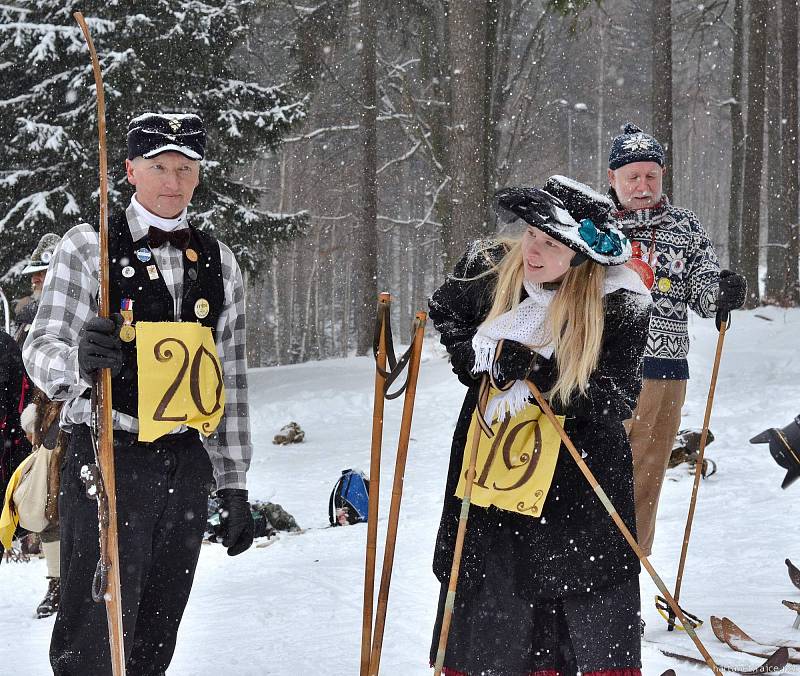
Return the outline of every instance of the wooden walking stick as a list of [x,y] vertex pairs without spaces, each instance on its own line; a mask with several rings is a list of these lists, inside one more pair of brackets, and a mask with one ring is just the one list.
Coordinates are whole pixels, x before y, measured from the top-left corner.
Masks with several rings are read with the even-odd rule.
[[[706,447],[710,420],[725,335],[729,324],[729,317],[727,312],[718,322],[719,332],[714,363],[712,370],[711,379],[705,412],[698,456],[696,463],[694,481],[687,518],[676,580],[674,595],[675,603],[679,602],[683,576],[691,533],[702,471],[705,447]],[[672,631],[675,625],[675,613],[669,612],[668,630]]]
[[391,296],[387,293],[380,293],[378,302],[377,325],[375,347],[376,371],[374,397],[369,485],[369,495],[363,605],[360,676],[368,676],[372,641],[373,607],[376,553],[379,491],[381,453],[385,396],[387,352],[386,317],[390,308]]
[[393,564],[401,504],[404,478],[418,376],[427,314],[423,312],[417,312],[414,324],[415,328],[409,365],[409,373],[405,394],[396,461],[388,525],[375,622],[369,668],[369,676],[377,676],[379,669]]
[[525,382],[541,409],[561,438],[569,453],[620,531],[643,565],[664,597],[669,606],[680,620],[690,637],[708,665],[717,676],[723,676],[721,672],[710,655],[672,596],[661,578],[643,553],[635,539],[619,515],[605,492],[600,485],[574,445],[536,385],[527,379]]
[[[459,572],[471,501],[472,489],[476,475],[476,468],[479,445],[482,432],[482,425],[476,425],[470,452],[468,469],[465,478],[465,488],[461,507],[447,594],[443,611],[442,623],[436,657],[434,676],[441,676],[443,668],[456,594]],[[479,420],[482,416],[482,412],[485,408],[489,392],[489,377],[485,374],[481,381],[476,409]]]
[[[98,484],[98,513],[101,552],[92,592],[95,602],[105,601],[107,616],[113,676],[124,676],[126,672],[123,628],[118,540],[113,439],[111,374],[109,368],[103,368],[97,376],[92,396],[97,404],[92,413],[93,425],[97,432],[97,438],[92,434],[100,476]],[[100,175],[99,210],[99,316],[107,318],[110,314],[108,243],[108,194],[105,107],[101,68],[90,32],[82,14],[76,11],[73,16],[81,28],[90,53],[96,88],[99,144],[99,171]]]

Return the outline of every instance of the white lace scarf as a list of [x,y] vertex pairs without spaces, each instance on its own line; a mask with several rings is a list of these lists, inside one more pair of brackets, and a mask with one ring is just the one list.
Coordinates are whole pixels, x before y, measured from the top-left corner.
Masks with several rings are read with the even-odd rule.
[[[472,370],[475,374],[487,372],[494,363],[497,345],[501,339],[513,340],[531,348],[546,358],[552,357],[554,350],[547,320],[549,306],[557,291],[544,288],[540,285],[526,281],[523,285],[529,296],[511,310],[480,326],[471,341],[475,354],[475,363]],[[490,424],[507,413],[512,417],[529,404],[530,391],[524,381],[517,380],[509,389],[493,396],[486,408],[485,419]],[[644,285],[636,272],[623,266],[608,267],[604,283],[604,295],[620,289],[626,289],[649,297],[650,293]],[[499,376],[497,365],[494,365],[493,376]]]

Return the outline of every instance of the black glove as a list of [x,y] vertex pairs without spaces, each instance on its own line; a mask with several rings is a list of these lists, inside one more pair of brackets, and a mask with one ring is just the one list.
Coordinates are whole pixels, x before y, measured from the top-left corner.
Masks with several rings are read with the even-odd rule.
[[248,500],[248,491],[244,489],[221,489],[216,492],[219,503],[220,524],[216,536],[217,541],[221,541],[230,556],[235,556],[245,551],[251,546],[254,536],[254,522]]
[[494,378],[496,383],[500,388],[504,387],[510,382],[516,380],[525,380],[532,369],[536,355],[530,348],[514,340],[507,339],[503,341],[501,352],[496,362],[498,374]]
[[742,275],[730,270],[723,270],[720,272],[719,289],[717,301],[717,317],[716,317],[718,329],[722,324],[727,322],[729,313],[732,310],[740,308],[745,303],[747,292],[747,284],[746,280]]
[[112,376],[116,376],[121,370],[123,362],[122,345],[119,336],[120,329],[123,324],[123,318],[118,313],[108,318],[94,317],[85,324],[78,348],[78,363],[81,376],[87,381],[93,382],[98,369],[110,368]]

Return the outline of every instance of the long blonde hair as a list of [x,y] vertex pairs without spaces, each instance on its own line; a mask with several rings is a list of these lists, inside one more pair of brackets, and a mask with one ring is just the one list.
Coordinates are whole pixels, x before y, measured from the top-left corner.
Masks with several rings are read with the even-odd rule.
[[[558,368],[558,378],[549,395],[564,404],[568,403],[575,394],[586,394],[589,377],[598,365],[604,325],[603,289],[606,269],[590,260],[578,266],[570,268],[563,279],[548,309],[547,319]],[[486,248],[493,248],[498,242],[508,250],[500,261],[478,277],[497,273],[492,305],[484,324],[517,307],[524,280],[524,270],[521,239],[502,238],[491,242]]]

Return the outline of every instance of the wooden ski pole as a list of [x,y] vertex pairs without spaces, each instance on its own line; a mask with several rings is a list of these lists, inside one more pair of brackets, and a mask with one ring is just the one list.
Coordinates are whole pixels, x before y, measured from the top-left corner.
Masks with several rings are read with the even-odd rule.
[[[126,672],[121,596],[120,565],[119,560],[113,440],[111,369],[101,369],[95,384],[95,395],[99,411],[95,411],[99,433],[97,457],[105,499],[98,502],[101,550],[100,571],[102,580],[107,583],[104,589],[94,590],[102,594],[106,606],[113,676],[124,676]],[[90,53],[96,88],[99,147],[99,171],[100,175],[99,208],[99,316],[107,318],[110,314],[108,243],[108,200],[106,130],[104,92],[101,68],[90,32],[81,11],[72,15],[81,28]]]
[[536,385],[530,381],[526,380],[526,384],[542,410],[559,435],[570,454],[602,503],[616,525],[647,571],[673,611],[681,621],[687,633],[693,641],[711,670],[718,676],[723,675],[677,604],[664,583],[638,545],[635,539],[619,515],[605,492],[600,485],[574,445]]
[[[444,607],[436,658],[434,676],[441,676],[443,668],[450,628],[454,607],[461,560],[471,501],[472,489],[476,475],[476,468],[479,445],[482,432],[480,425],[476,425],[467,472],[465,476],[465,488],[461,507],[447,594]],[[476,409],[477,415],[481,415],[481,411],[485,409],[485,403],[488,398],[489,382],[488,375],[484,375],[480,387]]]
[[406,463],[420,362],[427,314],[419,311],[415,318],[415,327],[408,379],[405,394],[395,467],[392,495],[377,606],[369,669],[369,676],[376,676],[379,672],[382,646],[394,558]]
[[[712,369],[711,380],[707,400],[698,456],[696,463],[694,481],[687,518],[675,586],[674,597],[676,605],[679,601],[683,576],[691,533],[702,471],[703,462],[715,392],[725,335],[729,324],[729,319],[726,315],[719,325],[719,332],[714,363]],[[669,612],[668,630],[673,631],[675,617],[674,612]]]
[[378,300],[376,342],[376,371],[374,397],[369,485],[369,495],[365,565],[360,676],[368,676],[371,655],[376,552],[380,470],[385,394],[387,351],[387,342],[385,318],[390,309],[391,296],[387,293],[381,293]]

